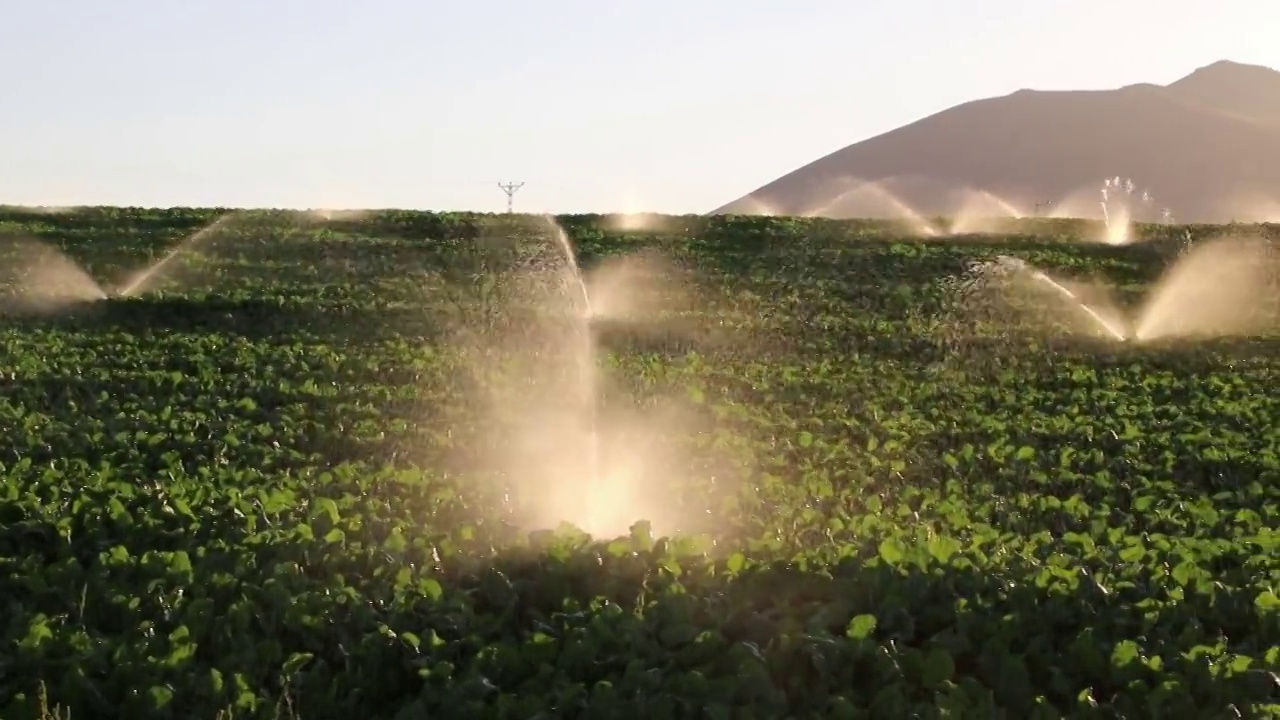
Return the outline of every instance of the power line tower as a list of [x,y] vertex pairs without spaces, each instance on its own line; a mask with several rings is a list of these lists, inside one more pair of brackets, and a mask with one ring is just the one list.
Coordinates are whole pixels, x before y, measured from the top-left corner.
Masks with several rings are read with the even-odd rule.
[[513,182],[503,183],[499,182],[498,187],[507,195],[507,214],[513,213],[513,196],[524,184],[524,182]]

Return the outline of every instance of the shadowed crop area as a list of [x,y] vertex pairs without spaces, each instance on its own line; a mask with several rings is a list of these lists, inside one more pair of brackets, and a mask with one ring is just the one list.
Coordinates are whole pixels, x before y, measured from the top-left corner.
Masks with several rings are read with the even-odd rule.
[[1273,227],[1134,225],[1125,244],[1096,243],[1087,224],[1047,218],[1010,221],[998,233],[922,235],[899,222],[744,216],[623,218],[612,217],[85,208],[58,214],[3,208],[0,215],[0,711],[1,718],[955,718],[1280,717],[1280,281]]

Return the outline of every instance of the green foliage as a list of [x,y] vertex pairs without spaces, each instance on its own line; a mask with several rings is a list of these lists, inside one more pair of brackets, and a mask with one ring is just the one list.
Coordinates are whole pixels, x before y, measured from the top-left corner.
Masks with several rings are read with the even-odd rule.
[[[528,534],[504,514],[508,480],[458,469],[459,448],[490,431],[466,395],[461,363],[443,340],[442,319],[481,309],[494,328],[519,328],[490,305],[504,290],[500,267],[473,251],[491,221],[480,215],[391,212],[300,227],[279,213],[252,214],[157,294],[40,318],[4,319],[0,335],[0,718],[23,719],[58,706],[74,717],[396,718],[437,717],[1280,717],[1280,394],[1280,357],[1274,337],[1182,347],[1091,346],[1020,336],[955,338],[933,321],[948,304],[943,278],[997,252],[1138,286],[1156,276],[1178,237],[1120,249],[1034,236],[906,242],[879,224],[779,218],[674,218],[661,231],[614,231],[598,216],[561,217],[586,263],[640,247],[661,248],[702,283],[693,322],[731,334],[726,342],[609,345],[608,371],[636,391],[661,387],[713,422],[685,441],[692,472],[664,492],[674,508],[713,498],[717,509],[701,532],[664,537],[640,517],[622,537],[591,538],[570,525]],[[57,244],[101,278],[119,277],[216,218],[217,211],[96,208],[65,216],[0,209],[2,227]]]

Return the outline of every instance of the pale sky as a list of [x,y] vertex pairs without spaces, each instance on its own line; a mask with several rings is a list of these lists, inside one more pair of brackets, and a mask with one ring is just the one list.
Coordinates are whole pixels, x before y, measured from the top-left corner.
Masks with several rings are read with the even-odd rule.
[[498,181],[524,181],[515,209],[532,212],[707,212],[822,155],[967,100],[1033,89],[1100,89],[1138,82],[1167,83],[1220,58],[1280,68],[1280,4],[1272,0],[481,0],[0,0],[0,203],[313,207],[390,207],[495,211],[506,207]]

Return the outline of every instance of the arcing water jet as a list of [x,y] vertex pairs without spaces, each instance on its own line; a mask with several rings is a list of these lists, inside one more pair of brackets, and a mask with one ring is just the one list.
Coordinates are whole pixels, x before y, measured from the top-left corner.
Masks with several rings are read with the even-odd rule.
[[88,273],[63,253],[48,245],[30,238],[15,238],[3,243],[2,254],[6,256],[3,265],[4,276],[0,278],[0,288],[7,288],[9,297],[3,306],[21,312],[52,312],[78,303],[99,301],[107,298],[107,294]]
[[785,214],[765,201],[749,196],[743,200],[744,207],[735,214],[741,215],[776,216]]
[[941,233],[915,210],[876,182],[845,179],[844,184],[852,182],[853,186],[846,189],[827,202],[810,211],[802,213],[802,217],[831,217],[835,219],[851,217],[864,218],[888,218],[906,222],[911,233],[934,238]]
[[1143,308],[1136,326],[1136,339],[1144,341],[1168,338],[1216,337],[1245,335],[1272,330],[1280,319],[1280,253],[1274,242],[1260,238],[1223,238],[1191,246],[1159,280]]
[[971,289],[985,285],[991,278],[1023,276],[1053,291],[1073,308],[1089,318],[1094,326],[1117,341],[1141,343],[1166,338],[1200,338],[1248,335],[1267,332],[1280,326],[1280,257],[1273,243],[1263,238],[1243,239],[1226,238],[1192,247],[1176,261],[1172,268],[1163,275],[1131,325],[1133,332],[1126,332],[1125,323],[1113,318],[1043,271],[1018,258],[1003,255],[988,263],[977,263],[965,287]]
[[1068,304],[1088,317],[1097,328],[1112,338],[1123,342],[1127,340],[1127,336],[1123,328],[1113,321],[1109,320],[1099,311],[1084,301],[1075,293],[1042,271],[1020,259],[1009,256],[999,256],[996,261],[1005,271],[1024,273],[1035,281],[1050,289],[1068,302]]
[[[135,273],[119,288],[109,293],[71,260],[61,253],[34,240],[22,239],[10,242],[7,250],[11,258],[6,268],[12,274],[3,281],[13,292],[24,295],[26,299],[18,304],[49,308],[74,302],[102,300],[112,295],[123,298],[134,297],[152,289],[154,284],[181,256],[209,243],[212,238],[225,229],[234,221],[247,215],[243,212],[231,212],[218,217],[215,221],[171,248],[159,259]],[[331,214],[330,219],[361,217],[362,210]],[[302,213],[303,217],[316,218],[315,213]]]
[[966,189],[960,192],[960,201],[957,212],[948,229],[948,234],[953,235],[996,231],[1000,229],[1002,220],[1024,218],[1024,213],[1002,198],[986,190]]
[[183,254],[206,242],[230,222],[237,213],[227,213],[172,248],[157,261],[135,274],[117,293],[122,297],[131,297],[151,289],[151,284],[170,263]]

